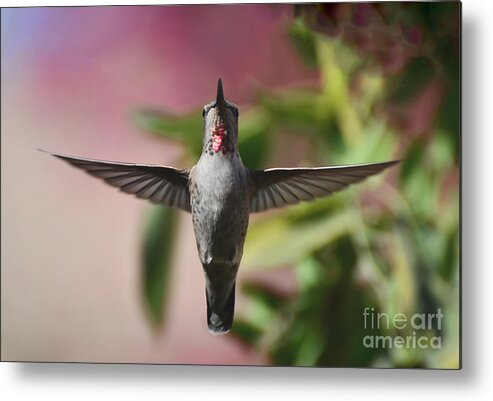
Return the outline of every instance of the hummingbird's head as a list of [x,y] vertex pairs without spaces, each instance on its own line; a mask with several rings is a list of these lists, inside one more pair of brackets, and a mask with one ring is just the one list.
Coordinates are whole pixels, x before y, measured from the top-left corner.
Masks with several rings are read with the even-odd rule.
[[236,153],[238,134],[238,109],[236,105],[227,101],[224,97],[222,84],[222,80],[219,78],[216,99],[203,107],[204,147],[203,152],[212,156],[231,153]]

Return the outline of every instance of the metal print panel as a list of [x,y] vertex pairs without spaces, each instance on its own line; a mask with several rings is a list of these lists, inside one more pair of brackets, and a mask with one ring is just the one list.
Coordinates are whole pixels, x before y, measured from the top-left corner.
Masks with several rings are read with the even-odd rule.
[[460,2],[356,3],[24,8],[2,8],[2,361],[15,361],[412,368],[460,369]]

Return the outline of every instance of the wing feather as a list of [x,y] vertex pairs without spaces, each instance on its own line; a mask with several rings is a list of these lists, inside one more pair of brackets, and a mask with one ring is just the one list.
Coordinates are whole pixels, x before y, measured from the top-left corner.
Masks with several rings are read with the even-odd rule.
[[370,176],[378,173],[400,161],[390,161],[390,162],[343,166],[307,168],[276,168],[264,170],[252,171],[252,177],[254,189],[251,201],[251,212],[259,212],[275,207],[281,207],[296,204],[302,201],[309,201],[319,197],[327,196],[350,185],[361,181]]
[[65,161],[73,166],[81,169],[93,176],[102,179],[110,185],[117,187],[123,192],[135,195],[139,198],[149,200],[154,203],[161,204],[170,207],[176,207],[186,211],[190,212],[190,195],[188,187],[189,171],[166,166],[113,162],[82,158],[64,156],[56,154],[52,155]]

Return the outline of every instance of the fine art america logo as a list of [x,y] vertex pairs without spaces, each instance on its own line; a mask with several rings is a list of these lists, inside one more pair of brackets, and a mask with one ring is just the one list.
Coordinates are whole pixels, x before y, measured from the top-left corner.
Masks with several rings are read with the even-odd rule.
[[363,344],[365,348],[377,348],[436,349],[441,349],[441,332],[442,322],[444,315],[439,307],[435,313],[418,313],[408,316],[403,313],[397,313],[392,315],[387,313],[375,312],[374,308],[366,307],[363,312],[363,319],[364,329],[370,331],[376,331],[379,333],[392,332],[405,333],[405,335],[391,335],[371,334],[363,336]]

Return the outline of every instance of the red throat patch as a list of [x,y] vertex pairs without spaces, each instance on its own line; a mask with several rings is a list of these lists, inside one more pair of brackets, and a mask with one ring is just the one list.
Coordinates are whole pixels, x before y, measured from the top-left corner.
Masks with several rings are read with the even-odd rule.
[[212,147],[213,151],[217,153],[218,152],[222,149],[224,137],[226,136],[226,131],[224,125],[220,125],[218,126],[212,130]]

